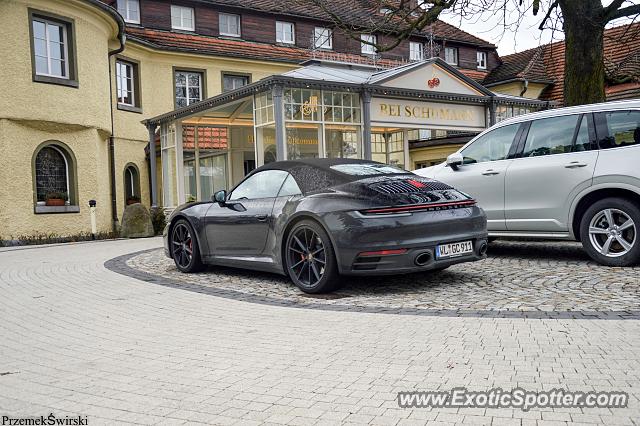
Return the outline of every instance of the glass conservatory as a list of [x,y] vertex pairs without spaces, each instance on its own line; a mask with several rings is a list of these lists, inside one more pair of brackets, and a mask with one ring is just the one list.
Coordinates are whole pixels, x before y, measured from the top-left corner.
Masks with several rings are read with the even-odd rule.
[[[145,121],[149,131],[150,145],[152,204],[172,208],[185,202],[207,200],[218,190],[231,188],[255,168],[273,161],[309,158],[362,158],[409,168],[409,140],[430,131],[480,131],[497,121],[496,112],[508,108],[512,111],[529,111],[548,107],[547,103],[535,100],[496,95],[437,58],[386,70],[379,70],[370,66],[330,62],[312,61],[301,68],[281,75],[272,76],[257,82]],[[160,164],[156,165],[158,147]]]

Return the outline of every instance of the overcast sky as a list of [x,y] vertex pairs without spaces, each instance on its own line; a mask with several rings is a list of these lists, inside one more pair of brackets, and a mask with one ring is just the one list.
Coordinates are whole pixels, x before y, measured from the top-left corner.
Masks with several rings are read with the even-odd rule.
[[[490,42],[498,46],[499,55],[506,55],[532,48],[552,41],[556,41],[564,38],[562,32],[547,30],[541,32],[538,27],[546,12],[542,10],[535,17],[530,9],[524,15],[517,33],[513,28],[505,31],[502,23],[502,16],[492,13],[486,13],[469,20],[461,20],[459,16],[448,14],[441,15],[442,20],[459,27],[465,31]],[[507,17],[507,22],[515,24],[518,14],[514,9]],[[624,25],[629,20],[617,20],[613,25]],[[638,2],[640,0],[628,0],[627,5]],[[603,4],[607,5],[613,0],[604,0]]]

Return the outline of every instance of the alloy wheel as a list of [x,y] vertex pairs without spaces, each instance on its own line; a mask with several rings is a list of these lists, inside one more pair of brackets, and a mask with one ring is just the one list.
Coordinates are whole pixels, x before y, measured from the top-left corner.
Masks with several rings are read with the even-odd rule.
[[187,268],[191,263],[193,255],[193,241],[190,230],[186,224],[178,223],[173,230],[172,241],[172,252],[173,258],[178,265],[183,268]]
[[306,287],[312,287],[320,282],[325,272],[326,264],[326,251],[324,243],[318,234],[311,228],[305,226],[297,228],[289,240],[289,244],[287,249],[288,263],[290,269],[299,283]]
[[620,257],[626,255],[635,245],[637,233],[636,226],[632,218],[626,213],[620,209],[609,208],[601,211],[594,215],[589,225],[589,238],[592,245],[600,254],[609,257]]

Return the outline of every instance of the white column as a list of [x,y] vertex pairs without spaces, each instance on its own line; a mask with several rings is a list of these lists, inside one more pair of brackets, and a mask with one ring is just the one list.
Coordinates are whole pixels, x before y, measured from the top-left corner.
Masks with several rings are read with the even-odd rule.
[[404,160],[404,168],[408,170],[412,170],[413,166],[414,165],[410,164],[409,143],[409,132],[408,128],[403,130],[403,134]]
[[181,122],[175,122],[175,135],[176,157],[176,183],[178,202],[178,206],[186,202],[184,183],[184,174],[183,151],[183,139],[182,137],[183,131]]

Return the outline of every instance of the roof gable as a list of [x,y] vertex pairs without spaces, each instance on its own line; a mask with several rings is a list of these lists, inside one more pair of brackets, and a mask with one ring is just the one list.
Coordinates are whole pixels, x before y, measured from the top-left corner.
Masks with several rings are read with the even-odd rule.
[[478,83],[447,64],[439,58],[434,58],[426,61],[414,63],[373,74],[367,83],[397,88],[446,93],[453,93],[480,96],[489,95],[492,93]]

